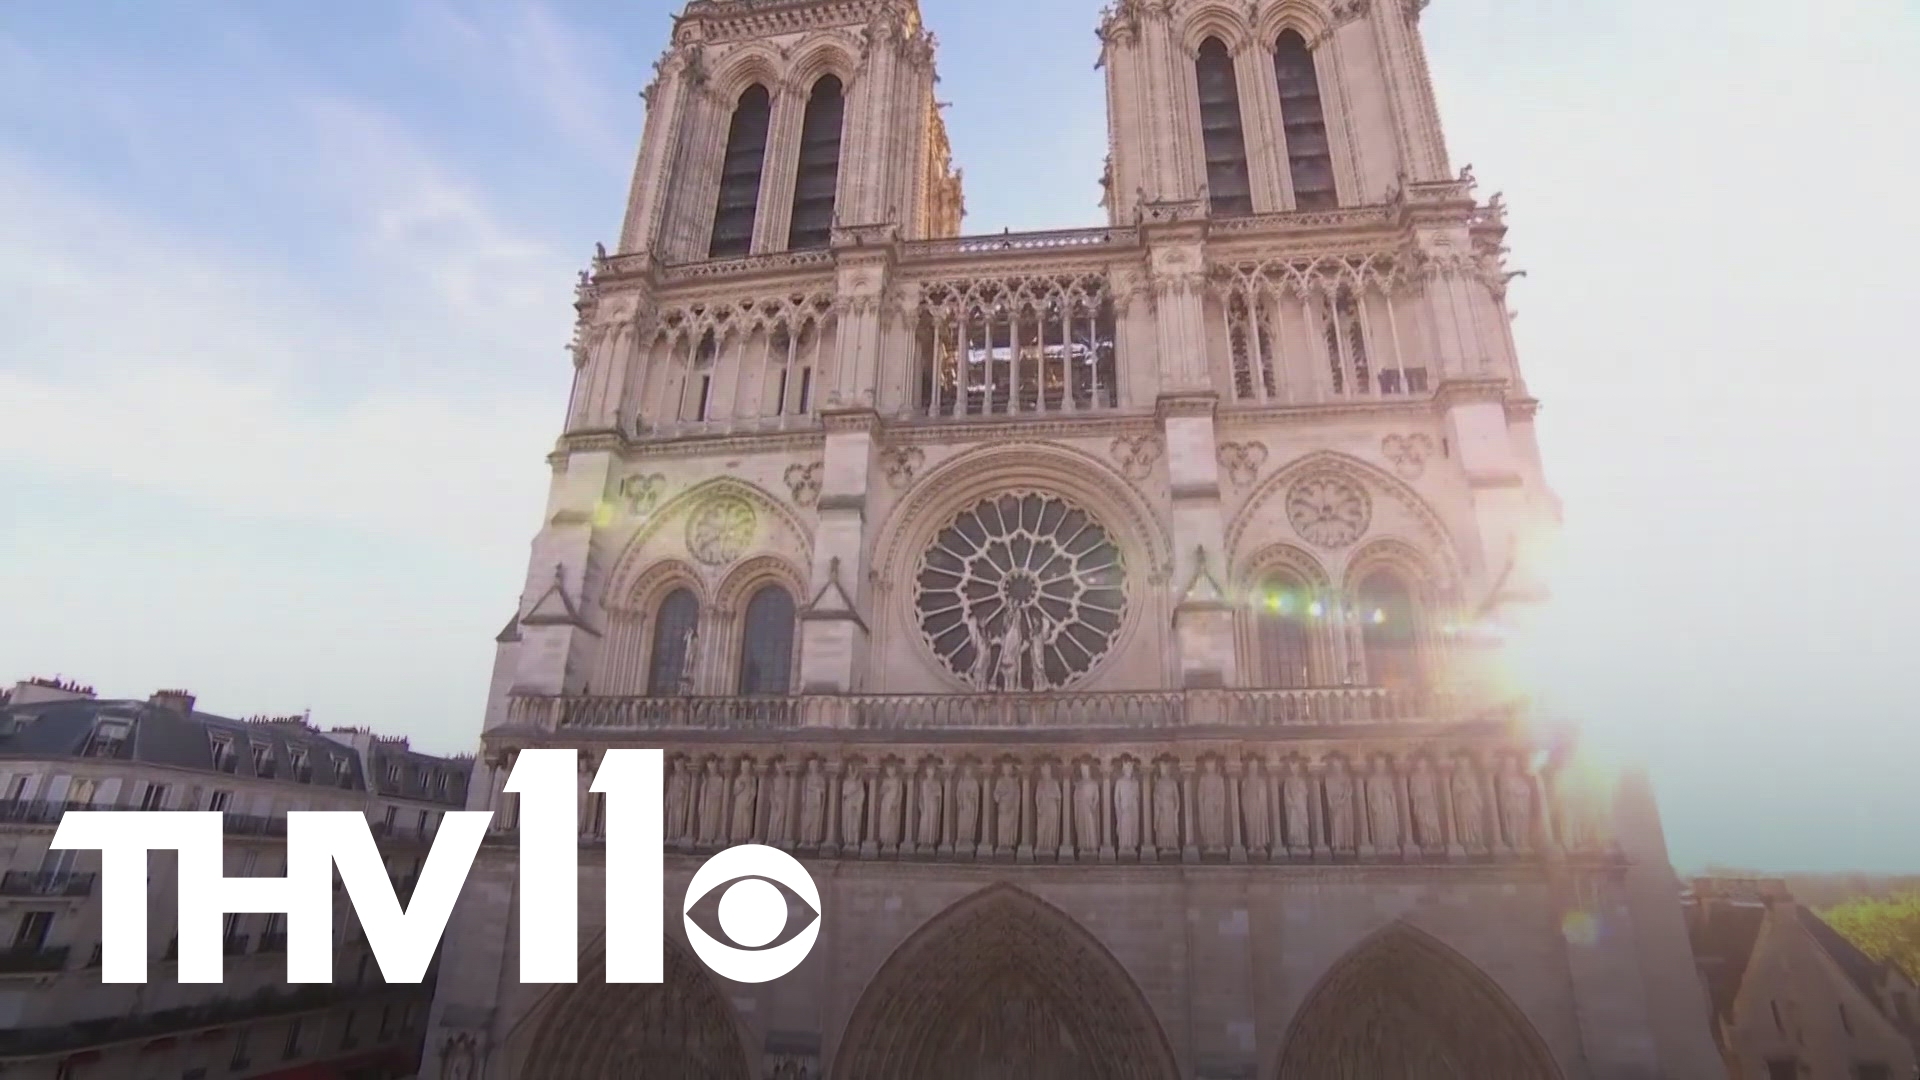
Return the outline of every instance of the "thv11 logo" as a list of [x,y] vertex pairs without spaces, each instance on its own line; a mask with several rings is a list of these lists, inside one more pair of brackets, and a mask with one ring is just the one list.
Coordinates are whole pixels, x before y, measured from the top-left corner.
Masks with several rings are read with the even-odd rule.
[[[359,811],[298,811],[287,814],[287,875],[282,878],[224,876],[222,814],[218,812],[71,811],[63,815],[51,848],[100,851],[102,864],[102,982],[146,982],[148,852],[167,849],[178,853],[178,973],[180,983],[220,983],[224,916],[230,913],[285,913],[289,983],[332,982],[334,869],[387,982],[416,984],[424,979],[493,816],[490,812],[448,812],[435,836],[412,897],[402,907],[365,818]],[[692,949],[713,972],[737,983],[765,983],[793,971],[810,953],[820,933],[821,901],[816,884],[801,863],[780,849],[744,844],[721,851],[699,867],[686,890],[682,921]],[[504,788],[519,797],[519,970],[523,983],[568,984],[578,981],[578,758],[575,750],[522,750]],[[663,757],[659,749],[608,750],[589,790],[605,796],[605,977],[608,984],[663,982]],[[694,911],[710,893],[717,893],[718,936],[700,926]],[[793,937],[779,941],[792,917],[789,894],[808,909],[808,921]]]

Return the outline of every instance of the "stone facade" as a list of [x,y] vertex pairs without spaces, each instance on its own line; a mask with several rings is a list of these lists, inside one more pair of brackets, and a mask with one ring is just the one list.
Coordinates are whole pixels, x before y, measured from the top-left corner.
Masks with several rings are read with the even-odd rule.
[[[933,43],[912,0],[696,0],[660,65],[619,250],[599,254],[578,288],[573,393],[521,602],[501,637],[470,808],[493,810],[496,827],[454,920],[424,1076],[450,1078],[1051,1076],[1172,1077],[1341,1076],[1702,1077],[1718,1069],[1657,817],[1643,780],[1595,774],[1564,738],[1537,731],[1508,691],[1492,626],[1541,594],[1531,555],[1555,520],[1505,312],[1504,211],[1446,159],[1411,4],[1122,2],[1098,19],[1111,103],[1106,228],[956,238],[961,199],[933,98]],[[603,806],[585,787],[599,755],[614,747],[665,748],[669,911],[704,853],[749,840],[793,850],[822,886],[820,943],[799,971],[760,987],[716,980],[675,940],[665,987],[606,985],[598,973]],[[501,789],[520,749],[581,751],[583,982],[566,988],[522,986],[516,972],[515,801]]]

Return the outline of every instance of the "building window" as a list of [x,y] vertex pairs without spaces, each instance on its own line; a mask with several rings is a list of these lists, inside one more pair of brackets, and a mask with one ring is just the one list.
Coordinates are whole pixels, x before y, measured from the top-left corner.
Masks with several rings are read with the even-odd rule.
[[168,786],[159,784],[151,784],[145,788],[141,798],[141,811],[157,811],[166,809],[168,793]]
[[1356,613],[1360,621],[1366,683],[1373,686],[1412,688],[1422,682],[1418,652],[1419,634],[1418,611],[1407,586],[1398,573],[1383,569],[1374,571],[1363,579],[1357,594]]
[[1211,212],[1218,217],[1252,214],[1251,185],[1233,57],[1218,38],[1210,37],[1201,44],[1195,63],[1203,144]]
[[252,747],[251,756],[255,775],[260,778],[272,778],[275,773],[270,747],[263,745],[256,745]]
[[670,594],[661,604],[656,615],[649,670],[649,695],[654,696],[671,696],[690,692],[692,688],[692,652],[697,631],[698,604],[691,590],[679,589]]
[[1275,575],[1263,582],[1255,597],[1255,644],[1258,654],[1255,670],[1261,686],[1277,688],[1300,688],[1312,685],[1311,670],[1312,621],[1320,612],[1320,603],[1296,579],[1283,575]]
[[300,782],[306,782],[310,780],[312,775],[308,753],[305,749],[295,748],[289,750],[293,778]]
[[830,244],[835,209],[844,116],[844,97],[842,83],[836,76],[826,75],[815,83],[804,114],[788,243],[789,250],[821,248]]
[[237,1031],[230,1060],[230,1071],[237,1072],[247,1069],[251,1064],[249,1045],[251,1033],[249,1029],[242,1028]]
[[[1364,321],[1364,307],[1351,289],[1343,286],[1333,292],[1320,294],[1316,312],[1325,348],[1333,392],[1340,395],[1369,393],[1372,385],[1371,367]],[[1424,371],[1420,379],[1424,388]]]
[[1303,37],[1291,28],[1280,35],[1275,48],[1275,65],[1281,103],[1282,122],[1296,210],[1329,210],[1338,206],[1329,144],[1314,58]]
[[345,758],[334,758],[334,767],[336,783],[339,787],[346,788],[351,786],[352,780],[352,767],[350,761]]
[[231,804],[231,792],[216,790],[209,794],[207,810],[215,812],[225,812]]
[[771,119],[770,97],[766,87],[756,84],[747,88],[739,98],[731,120],[722,171],[719,196],[709,250],[710,259],[747,255],[751,250]]
[[938,284],[922,292],[917,337],[919,392],[925,414],[938,417],[984,416],[1118,407],[1116,314],[1105,275],[1062,274],[1032,277],[1021,281]]
[[292,1060],[301,1056],[302,1021],[298,1018],[289,1022],[283,1050],[283,1059]]
[[232,741],[224,738],[215,738],[211,742],[213,766],[218,771],[231,774],[237,772],[237,758]]
[[757,591],[746,607],[738,681],[740,695],[784,695],[790,692],[795,620],[795,606],[791,594],[780,585],[768,585]]
[[13,943],[14,949],[26,952],[35,952],[44,948],[50,934],[54,919],[54,912],[42,910],[24,912],[20,918]]
[[95,727],[83,751],[84,757],[117,758],[121,756],[131,731],[131,723],[123,720],[102,720]]

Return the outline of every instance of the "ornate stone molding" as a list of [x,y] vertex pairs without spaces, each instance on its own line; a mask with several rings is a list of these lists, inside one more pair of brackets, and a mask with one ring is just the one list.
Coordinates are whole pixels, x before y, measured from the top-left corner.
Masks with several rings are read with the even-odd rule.
[[1122,474],[1135,481],[1144,480],[1152,474],[1153,469],[1164,452],[1164,442],[1159,436],[1151,434],[1146,435],[1122,436],[1115,439],[1110,448],[1113,459]]
[[1244,442],[1228,442],[1220,444],[1217,453],[1219,463],[1226,472],[1231,483],[1238,487],[1245,487],[1254,483],[1269,457],[1267,448],[1263,442],[1249,440]]
[[824,465],[817,462],[812,464],[796,464],[789,467],[784,474],[784,479],[792,494],[795,504],[802,507],[812,506],[820,495]]
[[892,446],[881,451],[880,457],[883,470],[890,484],[897,489],[910,486],[919,470],[923,467],[926,456],[924,450],[916,446]]
[[1433,440],[1422,432],[1408,435],[1388,435],[1382,440],[1381,449],[1383,456],[1394,466],[1397,473],[1408,480],[1417,479],[1424,473],[1426,459],[1435,449]]

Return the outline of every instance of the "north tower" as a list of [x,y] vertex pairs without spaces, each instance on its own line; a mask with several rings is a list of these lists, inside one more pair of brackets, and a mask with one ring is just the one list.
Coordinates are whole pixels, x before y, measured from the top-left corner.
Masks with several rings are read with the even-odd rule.
[[[686,1077],[1696,1077],[1716,1067],[1657,818],[1643,784],[1595,775],[1533,725],[1509,690],[1490,620],[1543,596],[1530,553],[1556,520],[1506,312],[1505,212],[1446,157],[1413,5],[1374,0],[1123,0],[1097,18],[1111,129],[1104,228],[968,237],[934,86],[934,43],[915,0],[695,0],[679,19],[654,83],[624,229],[579,284],[570,402],[520,604],[500,637],[472,804],[496,820],[451,931],[425,1076],[518,1080]],[[605,986],[597,972],[604,813],[585,785],[598,754],[622,745],[666,748],[669,911],[703,853],[750,841],[792,850],[821,882],[826,922],[814,957],[788,978],[758,988],[721,983],[670,943],[667,987]],[[581,749],[582,984],[549,989],[518,983],[511,761],[530,746]]]

